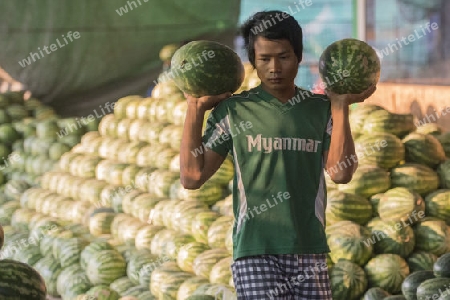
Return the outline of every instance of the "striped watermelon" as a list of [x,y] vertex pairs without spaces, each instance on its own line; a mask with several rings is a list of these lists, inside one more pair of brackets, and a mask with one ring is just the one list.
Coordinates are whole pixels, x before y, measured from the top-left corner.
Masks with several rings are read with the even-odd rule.
[[207,236],[208,241],[208,245],[212,248],[225,248],[225,242],[226,234],[229,228],[233,226],[234,220],[234,216],[222,216],[218,218],[209,226]]
[[126,262],[120,253],[116,250],[103,250],[93,254],[89,261],[86,271],[88,277],[92,284],[97,285],[105,284],[109,285],[115,280],[125,275],[126,273]]
[[212,205],[223,198],[224,187],[212,181],[208,181],[203,184],[199,189],[194,190],[186,189],[177,181],[178,187],[177,194],[177,198],[181,200],[195,200],[203,202],[208,205]]
[[57,290],[60,295],[65,299],[69,299],[73,298],[79,294],[86,293],[92,286],[86,274],[82,268],[78,265],[73,265],[62,270],[58,277],[57,282]]
[[169,240],[168,241],[164,247],[163,253],[168,259],[172,260],[176,260],[177,258],[178,253],[181,247],[187,244],[195,241],[195,240],[191,235],[187,234],[177,233]]
[[433,271],[427,270],[425,271],[420,271],[412,273],[406,277],[402,284],[402,293],[405,297],[405,299],[417,299],[417,289],[422,282],[429,279],[435,278]]
[[51,296],[58,296],[57,285],[57,279],[62,270],[61,266],[58,261],[54,259],[52,255],[47,255],[38,261],[34,266],[37,272],[39,272],[44,280],[47,288],[47,294]]
[[388,172],[381,168],[374,166],[359,166],[355,172],[351,181],[346,184],[342,184],[338,185],[338,190],[343,192],[357,194],[363,197],[368,198],[375,194],[384,192],[390,188],[391,184]]
[[443,147],[447,157],[450,157],[450,132],[446,132],[435,136],[439,141]]
[[168,229],[163,229],[156,233],[153,238],[151,242],[151,246],[150,248],[152,253],[158,255],[163,255],[167,242],[173,238],[177,233],[178,232]]
[[206,211],[198,213],[194,218],[191,227],[192,229],[192,234],[196,241],[201,243],[208,244],[208,230],[211,225],[216,219],[220,217],[221,216],[217,213],[212,211]]
[[211,248],[207,245],[203,243],[197,242],[192,242],[187,244],[186,244],[179,249],[177,256],[177,263],[180,269],[186,272],[194,273],[193,266],[193,262],[197,256],[209,249]]
[[416,123],[416,125],[417,127],[415,131],[416,132],[424,134],[430,134],[434,136],[441,135],[442,133],[442,128],[436,123],[427,123],[420,122]]
[[138,230],[135,237],[135,246],[137,250],[148,249],[152,248],[151,247],[151,242],[154,236],[160,231],[164,229],[164,227],[162,226],[149,225],[145,225]]
[[68,267],[74,264],[78,265],[80,261],[82,251],[89,243],[88,241],[82,238],[72,238],[63,240],[60,246],[59,255],[59,259],[60,263],[63,268]]
[[208,181],[214,182],[220,185],[225,186],[229,183],[229,181],[233,179],[234,173],[234,166],[232,158],[229,155],[224,161],[217,171],[217,172],[213,174]]
[[402,142],[404,143],[405,147],[405,157],[407,162],[412,162],[422,164],[432,168],[434,168],[446,159],[446,156],[443,148],[438,139],[431,135],[412,132],[403,138]]
[[43,258],[39,248],[34,246],[32,247],[26,247],[22,248],[18,251],[15,252],[13,256],[13,260],[19,261],[23,263],[27,264],[31,266],[35,265],[39,260]]
[[378,211],[380,218],[384,221],[392,221],[403,222],[403,227],[407,224],[411,225],[417,222],[425,216],[425,203],[422,197],[417,193],[403,187],[398,187],[387,190],[380,199],[378,206]]
[[210,278],[210,273],[214,265],[222,259],[230,256],[228,252],[225,248],[214,248],[216,249],[207,250],[197,256],[194,260],[192,266],[195,275],[200,276],[207,278]]
[[383,109],[384,110],[377,110],[370,113],[366,118],[362,130],[362,134],[371,134],[379,132],[380,133],[389,133],[395,135],[400,138],[409,133],[415,130],[415,126],[413,122],[414,118],[412,114],[399,114],[393,113]]
[[365,272],[366,272],[369,284],[369,287],[380,287],[388,292],[392,294],[401,292],[401,285],[403,281],[410,273],[409,267],[405,260],[401,257],[395,254],[379,254],[371,259],[364,268]]
[[379,202],[381,198],[383,195],[383,193],[379,193],[370,197],[369,200],[372,207],[372,216],[375,217],[379,217],[378,208]]
[[423,196],[437,189],[439,185],[439,178],[436,172],[432,169],[424,165],[413,163],[407,163],[402,165],[395,167],[390,170],[390,173],[392,188],[397,187],[404,187],[414,191],[418,193]]
[[362,226],[351,221],[340,221],[330,226],[326,227],[326,232],[328,244],[331,251],[330,256],[333,262],[336,263],[341,259],[345,259],[355,263],[360,266],[362,266],[371,258],[373,250],[373,246],[370,242],[371,236],[370,230]]
[[[163,277],[159,283],[158,290],[157,294],[159,299],[176,299],[178,290],[182,283],[188,279],[193,277],[193,275],[189,273],[185,272],[166,272]],[[150,284],[153,285],[153,282]]]
[[374,49],[369,45],[363,41],[351,38],[345,38],[337,41],[328,46],[321,55],[319,61],[319,73],[323,82],[327,83],[327,88],[336,93],[341,94],[358,94],[362,92],[372,85],[374,85],[378,82],[380,75],[380,61]]
[[365,198],[356,194],[345,193],[340,191],[335,190],[331,191],[327,194],[326,221],[327,225],[333,224],[337,222],[347,220],[352,221],[360,225],[364,225],[371,219],[372,215],[372,206],[369,201]]
[[33,300],[46,300],[47,289],[43,277],[33,268],[29,265],[16,261],[8,259],[0,260],[0,267],[2,271],[0,273],[0,293],[1,299],[8,300],[22,299]]
[[[173,211],[173,220],[172,224],[174,230],[180,231],[187,234],[191,233],[191,225],[187,222],[183,222],[186,218],[188,214],[189,214],[193,211],[204,211],[208,210],[208,206],[204,203],[199,201],[191,200],[185,200],[187,201],[182,201],[177,204],[176,205]],[[192,220],[192,216],[190,219]]]
[[96,300],[118,300],[120,299],[120,295],[116,292],[105,285],[98,285],[100,286],[95,286],[86,292],[86,295],[91,297]]
[[89,229],[91,234],[95,236],[100,236],[106,234],[110,234],[111,232],[111,224],[114,219],[116,215],[116,213],[112,212],[98,212],[100,213],[96,213],[89,218]]
[[434,264],[437,260],[438,259],[437,255],[428,252],[422,251],[415,251],[407,258],[407,262],[409,266],[411,273],[418,271],[427,270],[432,270]]
[[[238,55],[232,49],[225,45],[213,41],[202,40],[190,42],[179,48],[174,54],[171,60],[171,69],[165,77],[172,78],[179,89],[188,94],[198,97],[209,95],[216,95],[228,92],[233,93],[240,87],[244,79],[245,75],[244,67]],[[221,74],[227,74],[223,77]]]
[[85,271],[90,263],[92,256],[93,256],[97,253],[103,250],[114,250],[113,246],[106,241],[101,239],[92,242],[82,250],[80,260],[80,265]]
[[168,275],[169,274],[185,273],[181,270],[179,268],[175,262],[168,261],[163,263],[153,270],[151,274],[150,286],[150,290],[152,294],[158,297],[159,294],[161,290],[160,288],[160,284]]
[[224,258],[219,261],[213,266],[211,270],[209,279],[211,283],[218,284],[228,284],[230,280],[231,277],[232,279],[231,264],[233,263],[233,259],[230,255],[229,257]]
[[123,293],[123,296],[134,296],[136,297],[140,295],[144,292],[148,292],[149,290],[149,285],[145,286],[135,286],[131,287]]
[[[145,272],[151,271],[151,267],[152,263],[155,264],[158,260],[158,256],[151,253],[149,249],[147,250],[143,250],[135,251],[131,256],[127,264],[127,269],[126,273],[128,277],[134,285],[138,285],[140,281],[140,275]],[[144,269],[143,267],[147,265],[151,266]]]
[[440,180],[440,188],[447,189],[449,189],[450,187],[450,159],[439,164],[436,170]]
[[372,111],[379,110],[385,110],[381,106],[369,103],[359,103],[356,105],[352,105],[349,116],[350,123],[352,135],[355,141],[361,136],[361,132],[366,118]]
[[157,203],[163,199],[164,198],[159,198],[151,195],[147,193],[144,193],[134,198],[134,200],[131,204],[131,212],[130,210],[131,215],[143,222],[147,222],[148,221],[151,210],[155,207]]
[[450,189],[440,189],[428,194],[425,198],[425,202],[426,214],[427,216],[439,218],[447,223],[447,225],[450,225]]
[[184,281],[180,286],[177,293],[177,300],[184,300],[188,299],[188,297],[192,296],[197,289],[201,286],[205,284],[209,284],[209,280],[203,277],[198,276],[194,276]]
[[396,136],[392,134],[384,132],[385,133],[375,133],[368,135],[363,135],[355,141],[355,146],[356,154],[358,157],[358,161],[360,165],[373,165],[387,170],[397,165],[397,164],[405,159],[405,147],[401,140]]
[[379,287],[372,287],[366,291],[362,299],[360,300],[380,300],[384,299],[390,295],[391,294]]
[[440,296],[444,296],[449,294],[450,290],[450,278],[431,278],[433,279],[428,279],[422,282],[418,287],[416,292],[417,300],[428,300],[433,298],[437,298]]
[[120,295],[123,295],[126,291],[136,285],[131,281],[129,277],[125,276],[115,280],[110,284],[110,288],[115,291]]
[[[396,254],[406,259],[412,252],[415,246],[415,238],[413,229],[408,225],[405,226],[396,221],[387,221],[377,218],[371,220],[367,226],[371,230],[374,247],[374,252],[377,254]],[[400,226],[396,225],[400,224]]]
[[334,299],[339,299],[358,300],[365,291],[367,287],[368,283],[365,272],[361,267],[354,263],[350,261],[344,260],[339,260],[333,267],[330,272],[330,280],[332,295]]
[[18,201],[12,200],[14,201],[9,201],[5,203],[0,205],[0,224],[5,225],[7,225],[11,223],[13,213],[18,209],[20,209],[20,202]]
[[431,219],[429,220],[423,220],[418,224],[414,227],[414,231],[416,238],[416,250],[428,252],[439,256],[445,253],[450,252],[450,226],[446,225],[444,221],[437,219]]

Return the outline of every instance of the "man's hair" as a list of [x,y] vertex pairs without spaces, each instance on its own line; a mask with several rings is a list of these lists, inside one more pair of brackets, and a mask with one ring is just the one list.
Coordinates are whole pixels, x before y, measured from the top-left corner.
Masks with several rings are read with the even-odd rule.
[[255,67],[255,51],[254,44],[258,36],[271,40],[278,40],[285,39],[289,41],[293,48],[299,62],[302,62],[303,44],[303,37],[302,28],[294,18],[290,15],[281,11],[275,10],[271,11],[267,11],[257,12],[246,21],[241,27],[241,33],[244,39],[244,43],[250,63]]

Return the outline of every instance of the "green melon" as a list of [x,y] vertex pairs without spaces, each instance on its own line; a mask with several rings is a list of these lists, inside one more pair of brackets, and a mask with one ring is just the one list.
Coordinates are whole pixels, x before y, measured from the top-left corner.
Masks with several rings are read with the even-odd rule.
[[346,184],[342,184],[338,185],[338,190],[348,193],[358,194],[359,195],[367,198],[373,195],[384,192],[389,189],[391,185],[391,181],[389,177],[389,173],[384,169],[375,166],[365,165],[361,165],[355,172],[351,181]]
[[319,73],[323,82],[327,84],[327,88],[336,93],[341,94],[358,94],[362,92],[372,85],[378,82],[380,75],[380,61],[376,52],[370,45],[358,39],[346,38],[337,41],[328,46],[323,52],[319,60]]
[[335,190],[329,192],[327,196],[326,219],[326,223],[329,225],[333,224],[337,222],[347,220],[352,221],[360,225],[364,225],[371,219],[372,215],[372,206],[367,199],[363,197],[356,194],[345,193],[340,191]]
[[444,189],[450,189],[450,159],[448,160],[446,160],[437,166],[436,170],[439,177],[440,183],[440,187]]
[[447,225],[450,225],[450,189],[440,189],[428,194],[425,198],[425,202],[426,214],[427,216],[439,218],[447,223]]
[[417,193],[403,187],[398,187],[387,190],[381,197],[378,206],[378,212],[381,219],[385,221],[392,221],[403,222],[403,226],[407,225],[408,226],[418,222],[422,218],[425,216],[425,203],[422,197]]
[[367,135],[363,135],[355,141],[355,146],[356,154],[358,157],[358,161],[360,165],[374,165],[384,169],[389,169],[395,166],[400,162],[405,159],[405,147],[401,140],[395,135],[385,132],[384,133],[378,132]]
[[418,300],[429,300],[435,298],[437,299],[438,297],[449,293],[450,291],[450,278],[435,278],[429,279],[424,281],[418,286],[416,295]]
[[372,241],[374,245],[374,252],[378,254],[388,253],[400,255],[401,257],[406,258],[413,252],[415,245],[415,238],[413,229],[408,224],[392,221],[387,221],[377,218],[370,221],[367,227],[372,231]]
[[434,278],[433,272],[428,270],[429,271],[420,271],[412,273],[406,277],[402,284],[401,290],[402,289],[403,294],[407,300],[417,300],[416,296],[417,290],[420,284],[426,280]]
[[446,253],[439,257],[435,263],[434,262],[433,269],[434,275],[437,277],[445,277],[450,278],[450,253]]
[[439,185],[439,178],[436,172],[432,169],[424,165],[419,164],[415,163],[405,163],[405,164],[395,167],[390,170],[390,173],[392,188],[399,187],[404,187],[416,192],[423,196],[437,189]]
[[4,259],[0,261],[0,269],[2,270],[0,273],[0,298],[6,300],[24,299],[31,300],[46,300],[47,289],[43,278],[36,270],[29,265],[16,261],[8,259]]
[[180,90],[188,94],[198,97],[209,95],[216,95],[228,92],[233,93],[241,86],[245,76],[244,67],[238,55],[229,47],[213,41],[200,40],[190,42],[178,49],[174,54],[171,60],[171,69],[165,77],[172,78]]
[[94,254],[89,261],[89,265],[87,267],[86,272],[88,276],[91,283],[99,285],[100,284],[111,284],[115,280],[125,275],[126,273],[126,262],[122,255],[118,251],[114,250],[104,250]]
[[413,162],[421,164],[434,168],[446,159],[445,151],[444,150],[438,139],[431,135],[412,132],[402,139],[403,144],[404,142],[405,148],[405,158],[407,162]]
[[198,276],[194,276],[184,281],[180,286],[177,293],[177,299],[181,299],[185,300],[190,298],[188,297],[201,297],[199,296],[193,296],[194,292],[201,286],[205,284],[209,284],[209,280],[203,277]]
[[186,272],[194,273],[193,268],[193,262],[197,256],[207,250],[211,250],[209,246],[203,243],[197,242],[192,242],[186,244],[181,247],[180,248],[177,255],[177,263],[181,270],[185,271]]
[[364,269],[368,277],[369,287],[380,287],[392,294],[396,293],[401,292],[401,285],[403,281],[410,273],[409,267],[405,260],[401,257],[395,254],[379,254],[371,259],[365,266]]
[[373,251],[373,246],[370,241],[371,237],[371,233],[369,229],[353,222],[349,221],[340,221],[326,228],[326,232],[328,244],[331,251],[330,256],[333,262],[336,263],[341,259],[345,259],[353,262],[362,267],[371,258]]
[[416,239],[416,250],[421,251],[425,251],[439,256],[445,253],[450,252],[450,226],[447,226],[445,222],[441,220],[437,219],[432,219],[428,220],[424,220],[418,224],[414,227],[414,231]]
[[391,294],[379,287],[372,287],[366,291],[362,299],[360,300],[380,300],[384,299],[390,295]]
[[367,287],[368,283],[366,276],[363,269],[355,263],[345,260],[339,260],[332,268],[330,274],[330,281],[331,285],[332,295],[334,299],[339,299],[358,300],[365,291]]
[[450,132],[448,132],[438,135],[435,136],[439,141],[443,147],[447,157],[450,157]]
[[366,118],[372,111],[379,110],[384,110],[384,108],[378,105],[367,103],[359,103],[356,105],[351,106],[350,114],[349,117],[352,135],[356,141],[361,135],[361,132]]
[[371,134],[379,132],[384,133],[388,133],[393,134],[400,138],[407,134],[415,129],[415,127],[412,114],[398,114],[390,112],[386,110],[376,110],[366,117],[362,130],[362,134]]
[[224,248],[216,248],[214,249],[207,250],[197,256],[194,260],[192,266],[193,272],[194,270],[195,275],[200,276],[207,278],[210,278],[210,273],[214,265],[224,258],[229,257],[228,251]]
[[433,270],[434,263],[437,261],[438,257],[434,254],[428,252],[422,251],[415,251],[407,258],[407,262],[409,266],[411,273],[418,271],[427,270]]

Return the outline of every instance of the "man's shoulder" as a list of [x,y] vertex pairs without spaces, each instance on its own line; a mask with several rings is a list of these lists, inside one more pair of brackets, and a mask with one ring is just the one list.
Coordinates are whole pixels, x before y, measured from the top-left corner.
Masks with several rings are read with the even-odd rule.
[[309,90],[299,87],[297,87],[297,91],[294,97],[289,100],[289,101],[292,105],[302,103],[312,103],[315,105],[320,105],[329,106],[330,104],[330,100],[327,95],[315,93]]
[[257,88],[253,88],[248,90],[247,90],[239,92],[240,93],[235,94],[219,103],[214,110],[214,111],[219,112],[223,112],[228,111],[231,107],[232,109],[244,103],[249,101],[253,101],[259,98],[259,92]]

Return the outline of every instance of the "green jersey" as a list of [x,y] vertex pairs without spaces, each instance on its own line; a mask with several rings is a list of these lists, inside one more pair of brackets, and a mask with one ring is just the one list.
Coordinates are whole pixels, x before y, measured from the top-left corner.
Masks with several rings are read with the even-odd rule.
[[233,231],[233,258],[267,254],[309,254],[329,252],[325,232],[326,187],[324,177],[324,169],[323,152],[329,149],[332,123],[330,103],[327,97],[297,88],[296,96],[284,104],[258,86],[258,87],[234,96],[222,102],[210,113],[203,138],[204,146],[223,156],[232,155],[235,169],[233,189],[233,209],[235,220]]

